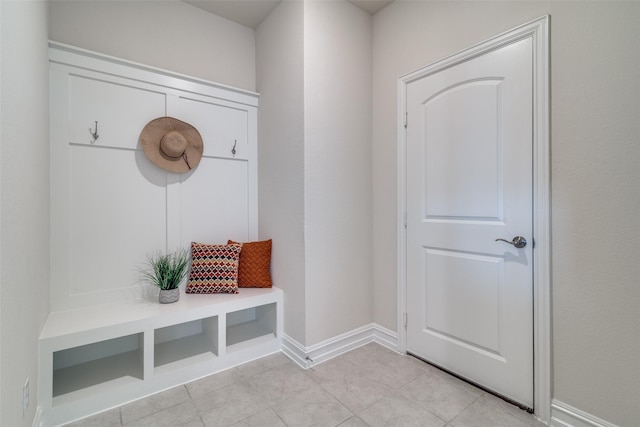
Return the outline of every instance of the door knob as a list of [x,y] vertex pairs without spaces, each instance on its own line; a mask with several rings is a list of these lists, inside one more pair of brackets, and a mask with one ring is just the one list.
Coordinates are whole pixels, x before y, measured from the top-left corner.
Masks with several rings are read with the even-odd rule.
[[499,238],[494,241],[502,241],[510,244],[517,248],[523,248],[526,246],[527,242],[525,238],[521,236],[515,236],[512,241],[510,241],[503,239]]

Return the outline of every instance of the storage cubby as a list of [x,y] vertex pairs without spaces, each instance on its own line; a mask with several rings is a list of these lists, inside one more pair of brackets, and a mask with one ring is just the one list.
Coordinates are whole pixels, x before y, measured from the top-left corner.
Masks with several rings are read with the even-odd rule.
[[160,304],[155,301],[136,301],[51,313],[40,336],[39,403],[42,409],[41,427],[57,426],[214,373],[281,350],[283,311],[283,292],[279,288],[243,288],[239,294],[182,295],[178,302],[171,304]]
[[277,308],[275,303],[272,303],[227,313],[226,326],[227,324],[226,337],[226,346],[229,353],[270,341],[275,339],[277,335]]
[[66,400],[60,396],[83,392],[89,389],[108,389],[115,386],[120,386],[129,383],[143,380],[143,333],[138,333],[53,352],[53,389],[54,405],[59,401]]
[[214,316],[156,329],[154,333],[154,363],[155,373],[159,373],[164,369],[189,365],[217,357],[218,353],[218,317]]

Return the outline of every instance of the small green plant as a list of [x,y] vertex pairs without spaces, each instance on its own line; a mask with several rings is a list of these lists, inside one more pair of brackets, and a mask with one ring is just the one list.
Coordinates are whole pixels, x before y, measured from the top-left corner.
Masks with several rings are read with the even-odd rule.
[[141,270],[147,280],[152,284],[163,290],[177,289],[186,276],[189,259],[189,254],[187,250],[181,249],[166,255],[159,252],[147,256],[149,269]]

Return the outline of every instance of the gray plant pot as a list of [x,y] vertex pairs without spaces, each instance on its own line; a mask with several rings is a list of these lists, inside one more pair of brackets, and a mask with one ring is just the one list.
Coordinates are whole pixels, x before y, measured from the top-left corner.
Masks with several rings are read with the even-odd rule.
[[180,292],[179,288],[175,288],[177,289],[164,290],[160,290],[159,295],[159,302],[163,304],[173,303],[178,301],[180,297]]

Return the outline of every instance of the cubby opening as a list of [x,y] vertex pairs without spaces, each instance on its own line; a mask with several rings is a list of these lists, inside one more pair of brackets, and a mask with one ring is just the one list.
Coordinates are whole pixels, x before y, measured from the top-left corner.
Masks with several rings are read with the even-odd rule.
[[239,350],[276,339],[277,331],[277,303],[271,303],[264,305],[245,309],[233,312],[227,313],[227,321],[226,340],[227,352],[231,352]]
[[159,370],[191,365],[200,361],[207,361],[218,356],[218,316],[213,316],[206,318],[182,323],[154,330],[154,367],[157,374]]
[[63,396],[90,389],[103,389],[143,380],[143,333],[138,333],[53,352],[53,394],[54,400]]

